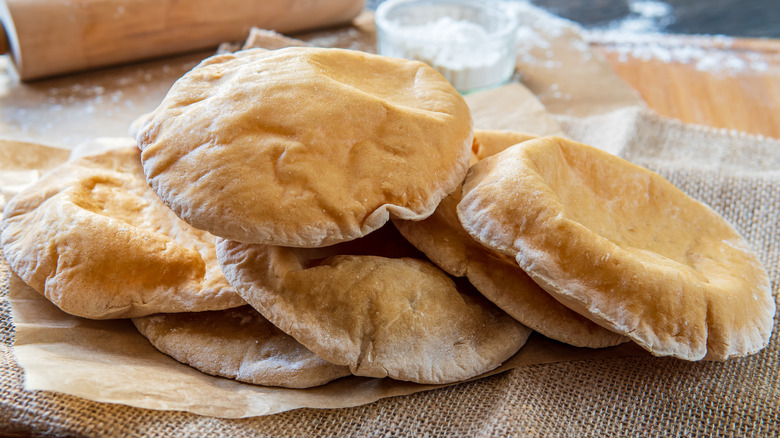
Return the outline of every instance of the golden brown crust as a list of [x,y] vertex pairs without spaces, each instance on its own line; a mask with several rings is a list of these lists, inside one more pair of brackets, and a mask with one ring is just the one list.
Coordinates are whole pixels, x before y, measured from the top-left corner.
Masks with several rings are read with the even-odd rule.
[[217,311],[157,314],[133,319],[135,326],[160,351],[205,373],[234,379],[253,384],[294,388],[306,388],[321,385],[338,378],[352,374],[347,367],[334,365],[320,358],[277,328],[250,306],[242,306],[236,308]]
[[[598,325],[561,304],[539,286],[518,267],[514,260],[507,260],[474,240],[462,227],[458,218],[456,209],[461,194],[457,192],[444,199],[432,216],[422,221],[410,221],[394,220],[394,224],[403,235],[435,263],[451,275],[464,276],[487,298],[516,319],[533,330],[553,339],[576,346],[597,348],[615,345],[629,340]],[[511,146],[537,137],[510,131],[495,131],[475,130],[475,137],[472,162],[476,162],[500,152]]]
[[429,216],[441,199],[455,190],[467,171],[469,148],[472,143],[471,119],[465,100],[436,72],[425,64],[339,49],[290,48],[273,51],[250,50],[209,58],[176,82],[158,109],[139,123],[138,136],[147,180],[159,196],[183,219],[195,226],[231,240],[297,247],[323,246],[360,237],[382,226],[390,216],[416,220]]
[[538,136],[530,134],[508,130],[496,130],[474,129],[474,139],[472,147],[472,159],[471,164],[498,153],[516,144],[533,139],[538,138]]
[[9,202],[4,211],[2,246],[5,257],[16,274],[64,311],[79,316],[96,319],[134,317],[153,313],[223,309],[244,304],[219,270],[214,249],[214,237],[181,221],[157,197],[146,184],[140,162],[140,151],[133,146],[67,162],[48,173]]
[[670,355],[689,360],[707,359],[720,360],[754,353],[766,345],[771,334],[775,309],[767,274],[742,237],[714,211],[683,193],[657,174],[589,146],[556,137],[549,137],[517,145],[472,167],[464,184],[463,197],[457,212],[468,233],[482,243],[514,259],[541,286],[565,305],[606,327],[627,336],[656,355]]
[[447,275],[429,263],[419,259],[340,254],[339,244],[324,255],[321,250],[296,249],[261,245],[253,245],[218,239],[218,257],[226,276],[248,302],[276,325],[323,358],[333,363],[349,366],[353,374],[374,377],[386,377],[423,383],[448,383],[471,378],[497,367],[525,343],[530,331],[476,294],[464,292],[467,285],[456,285]]

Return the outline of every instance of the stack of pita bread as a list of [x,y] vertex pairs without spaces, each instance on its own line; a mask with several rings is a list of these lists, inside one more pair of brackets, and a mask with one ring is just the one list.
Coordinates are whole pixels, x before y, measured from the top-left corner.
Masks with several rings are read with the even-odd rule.
[[1,247],[14,273],[64,311],[87,319],[128,318],[161,351],[204,372],[261,385],[306,388],[351,374],[437,384],[468,380],[498,367],[522,347],[532,330],[570,345],[597,348],[633,341],[654,354],[693,360],[722,360],[754,353],[768,344],[775,309],[766,272],[738,233],[711,209],[687,196],[656,174],[591,147],[556,137],[537,138],[521,133],[473,130],[467,103],[437,72],[421,63],[344,50],[297,47],[271,51],[253,49],[210,57],[176,82],[160,106],[135,124],[138,147],[118,148],[68,161],[13,198],[4,209]]

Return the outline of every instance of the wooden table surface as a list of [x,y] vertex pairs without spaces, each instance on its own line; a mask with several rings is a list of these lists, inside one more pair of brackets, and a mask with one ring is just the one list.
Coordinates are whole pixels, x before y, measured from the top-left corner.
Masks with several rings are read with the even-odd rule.
[[[745,59],[749,65],[758,63],[762,68],[699,70],[695,62],[666,61],[661,59],[627,56],[614,48],[619,41],[600,41],[591,43],[594,49],[604,55],[615,71],[640,93],[649,106],[661,114],[687,122],[741,131],[767,137],[780,138],[780,39],[729,39],[724,43],[722,39],[673,35],[655,36],[667,47],[700,45],[729,57]],[[15,83],[4,71],[0,74],[0,136],[50,144],[69,143],[76,144],[81,138],[58,137],[47,132],[46,126],[73,122],[105,110],[115,97],[120,104],[115,115],[96,132],[84,132],[84,136],[126,135],[128,123],[143,110],[153,109],[168,85],[197,61],[198,56],[191,56],[184,62],[161,61],[118,68],[113,73],[114,79],[102,79],[102,72],[87,73],[73,78],[59,78],[27,85]],[[654,46],[660,41],[645,40],[631,44]],[[133,118],[117,116],[124,107]],[[74,93],[82,96],[72,104],[70,94]],[[133,91],[140,96],[131,100]]]
[[[591,45],[604,55],[617,73],[639,92],[648,105],[661,114],[692,123],[737,130],[767,137],[780,138],[780,39],[733,39],[721,47],[700,37],[667,36],[658,38],[671,45],[707,45],[709,50],[718,50],[730,57],[760,62],[761,68],[746,68],[739,70],[699,70],[693,62],[669,62],[658,59],[640,59],[630,56],[626,58],[608,42],[599,42]],[[658,44],[649,41],[644,44]]]
[[[613,47],[621,41],[599,42],[592,46],[604,55],[617,73],[639,92],[648,105],[661,114],[692,123],[736,130],[780,139],[780,4],[779,0],[665,0],[657,2],[637,2],[622,0],[594,0],[586,2],[575,0],[530,0],[530,3],[561,17],[574,21],[587,30],[609,30],[633,20],[640,20],[633,24],[649,26],[646,30],[668,32],[667,36],[644,40],[647,47],[639,52],[653,51],[653,46],[660,43],[668,49],[686,46],[722,51],[723,58],[740,59],[749,63],[758,59],[763,67],[759,69],[748,68],[740,71],[726,70],[720,72],[698,69],[694,62],[670,62],[659,59],[642,59],[623,56]],[[366,6],[373,8],[385,0],[366,0]],[[728,35],[742,38],[731,39],[719,37],[709,38],[702,35]],[[625,32],[627,38],[636,36]]]

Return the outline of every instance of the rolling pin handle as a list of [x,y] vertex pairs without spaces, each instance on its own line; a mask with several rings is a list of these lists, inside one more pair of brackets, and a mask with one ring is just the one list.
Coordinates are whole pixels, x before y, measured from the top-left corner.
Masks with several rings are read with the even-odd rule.
[[10,52],[9,41],[6,32],[5,28],[1,22],[0,23],[0,55],[2,55]]

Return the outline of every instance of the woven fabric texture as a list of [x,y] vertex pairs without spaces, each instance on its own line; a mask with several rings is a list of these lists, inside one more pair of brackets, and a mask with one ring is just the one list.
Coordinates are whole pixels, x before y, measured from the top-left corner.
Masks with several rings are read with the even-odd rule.
[[[15,361],[12,347],[14,332],[8,301],[9,271],[5,259],[0,261],[0,430],[3,436],[231,436],[661,436],[780,436],[780,347],[776,332],[768,348],[753,356],[720,363],[694,363],[665,358],[619,358],[527,366],[482,380],[417,394],[381,400],[365,406],[336,410],[303,409],[270,416],[233,420],[218,419],[177,412],[162,412],[94,402],[56,393],[22,390],[23,372]],[[753,247],[768,270],[774,296],[778,296],[780,253],[780,142],[685,125],[641,111],[618,114],[596,121],[563,123],[571,137],[593,141],[613,129],[632,126],[621,155],[658,172],[692,196],[708,204],[734,224]]]

